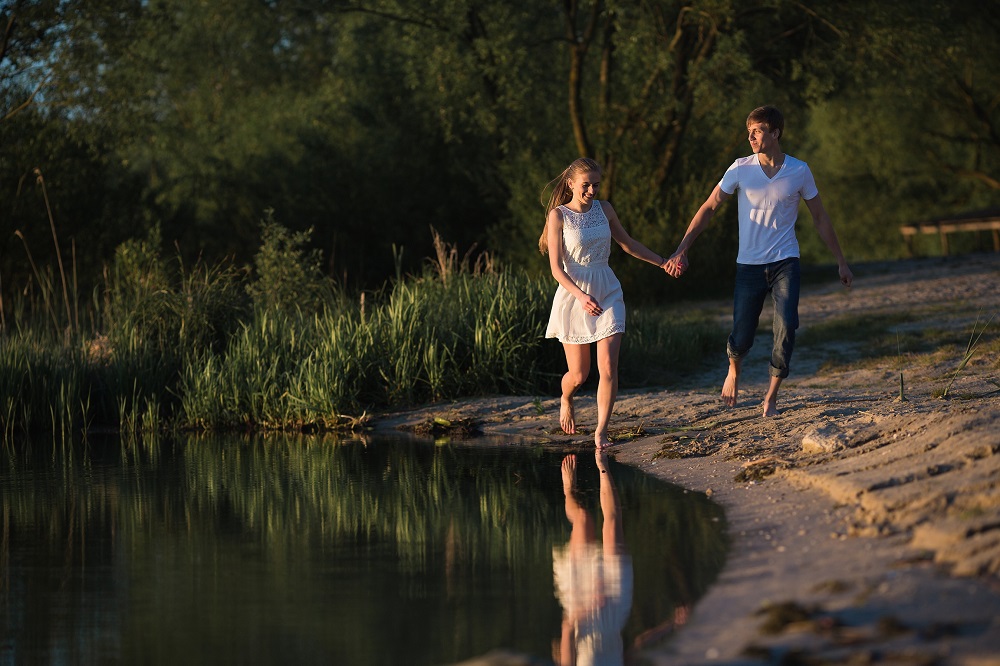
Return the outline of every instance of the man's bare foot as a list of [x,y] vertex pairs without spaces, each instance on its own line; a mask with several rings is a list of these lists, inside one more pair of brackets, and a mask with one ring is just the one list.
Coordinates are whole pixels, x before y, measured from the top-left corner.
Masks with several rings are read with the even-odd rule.
[[782,378],[772,376],[768,390],[765,395],[762,404],[764,417],[773,417],[778,416],[777,402],[779,389],[782,382]]
[[613,444],[606,434],[599,433],[595,435],[595,445],[598,450],[604,449],[611,446]]
[[572,398],[563,396],[560,400],[560,426],[564,433],[569,434],[575,434],[575,427],[574,408]]
[[731,368],[726,378],[722,391],[722,400],[726,406],[733,407],[737,404],[739,375]]
[[573,489],[575,485],[576,473],[576,458],[575,454],[569,454],[563,458],[561,469],[564,493],[569,494]]

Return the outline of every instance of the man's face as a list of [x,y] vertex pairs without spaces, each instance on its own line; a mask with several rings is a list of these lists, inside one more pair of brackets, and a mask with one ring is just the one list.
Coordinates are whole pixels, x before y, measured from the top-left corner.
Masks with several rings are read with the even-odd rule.
[[778,131],[771,131],[765,123],[759,122],[755,122],[748,125],[748,139],[752,149],[755,154],[762,152],[767,153],[778,141]]

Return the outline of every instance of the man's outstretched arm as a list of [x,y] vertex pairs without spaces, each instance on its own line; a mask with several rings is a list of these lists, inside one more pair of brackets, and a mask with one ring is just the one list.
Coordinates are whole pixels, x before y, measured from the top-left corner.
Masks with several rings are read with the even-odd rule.
[[687,268],[689,264],[687,253],[689,249],[700,234],[706,228],[721,204],[731,196],[720,188],[722,186],[716,185],[712,192],[696,213],[676,250],[668,260],[666,269],[673,277],[679,277]]

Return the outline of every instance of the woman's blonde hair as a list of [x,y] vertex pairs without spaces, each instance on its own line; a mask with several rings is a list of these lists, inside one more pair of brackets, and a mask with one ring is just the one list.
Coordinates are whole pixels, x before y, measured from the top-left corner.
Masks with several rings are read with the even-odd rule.
[[[543,188],[540,201],[546,206],[543,230],[538,242],[539,249],[542,254],[547,254],[548,250],[546,226],[549,214],[556,207],[568,203],[572,200],[573,194],[568,184],[569,180],[583,173],[594,172],[601,173],[602,169],[596,161],[590,158],[582,157],[575,160],[563,170],[561,174],[552,180]],[[551,191],[546,205],[545,194],[551,187]]]

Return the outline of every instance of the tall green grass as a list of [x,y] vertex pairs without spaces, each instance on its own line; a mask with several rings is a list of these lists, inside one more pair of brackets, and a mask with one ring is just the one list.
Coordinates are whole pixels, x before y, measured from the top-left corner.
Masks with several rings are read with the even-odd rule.
[[187,359],[183,366],[178,391],[181,397],[180,422],[204,428],[333,426],[345,417],[366,409],[418,403],[462,396],[537,390],[549,350],[541,338],[548,294],[541,281],[513,271],[478,275],[456,273],[445,282],[431,275],[397,282],[366,312],[359,306],[313,314],[260,310],[239,330],[223,353],[205,352]]
[[89,395],[81,389],[84,383],[82,355],[78,349],[64,346],[61,340],[28,334],[20,335],[9,345],[6,336],[0,347],[0,424],[4,440],[33,431],[50,432],[54,435],[64,436],[72,432],[89,411]]
[[[543,339],[554,282],[516,269],[498,268],[483,254],[474,264],[436,237],[437,255],[420,276],[400,276],[378,291],[351,296],[322,277],[311,254],[303,250],[309,236],[289,234],[270,221],[263,224],[264,243],[254,267],[186,265],[160,257],[158,234],[121,245],[80,317],[53,308],[59,289],[39,271],[37,302],[8,304],[0,339],[0,432],[5,439],[42,432],[64,435],[79,430],[111,429],[131,434],[174,428],[207,430],[328,429],[355,422],[365,412],[469,396],[493,394],[548,394],[557,390],[565,359],[557,342]],[[715,327],[689,320],[679,324],[657,310],[631,310],[621,373],[622,386],[666,383],[718,342]]]

